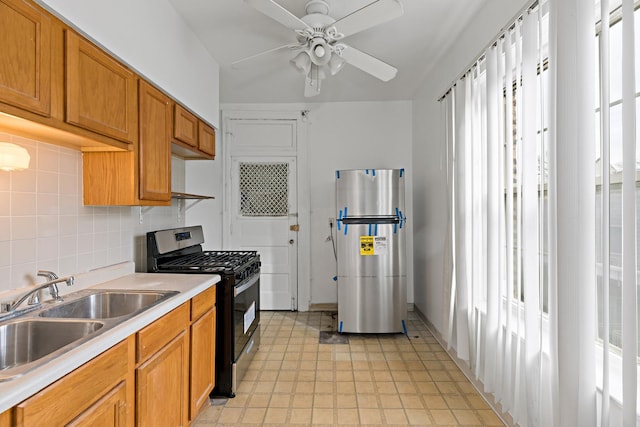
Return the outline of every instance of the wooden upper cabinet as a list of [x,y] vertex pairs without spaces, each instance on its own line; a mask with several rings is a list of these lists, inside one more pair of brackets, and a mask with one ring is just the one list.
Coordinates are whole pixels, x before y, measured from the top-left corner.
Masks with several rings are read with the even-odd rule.
[[172,126],[171,101],[167,96],[146,82],[140,80],[139,88],[140,104],[140,129],[138,158],[139,176],[139,196],[140,200],[162,201],[171,202],[171,130]]
[[173,135],[174,139],[192,147],[198,147],[198,118],[183,107],[176,103],[174,107],[174,112]]
[[173,148],[174,153],[186,159],[192,158],[213,159],[215,154],[215,130],[181,105],[177,103],[174,106],[174,113],[172,141],[179,145]]
[[66,122],[109,137],[131,143],[136,142],[138,121],[137,108],[137,76],[105,52],[72,31],[66,30]]
[[28,2],[20,0],[0,0],[0,101],[25,110],[48,117],[51,111],[51,50],[52,27],[51,18]]
[[209,155],[213,158],[215,157],[215,129],[205,124],[204,122],[200,121],[199,124],[199,150]]

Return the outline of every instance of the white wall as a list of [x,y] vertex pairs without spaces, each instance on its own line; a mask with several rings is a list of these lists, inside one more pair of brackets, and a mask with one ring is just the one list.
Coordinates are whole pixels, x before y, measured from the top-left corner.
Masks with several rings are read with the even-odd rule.
[[366,169],[405,168],[407,172],[406,187],[407,244],[408,262],[408,301],[413,302],[412,255],[414,213],[412,208],[413,188],[411,157],[412,130],[411,125],[411,102],[407,101],[389,102],[323,103],[310,105],[308,149],[308,173],[310,181],[311,207],[311,303],[337,303],[337,287],[332,279],[336,272],[333,250],[326,238],[329,234],[328,219],[336,217],[335,196],[335,171],[339,169]]
[[[306,141],[308,162],[298,166],[305,169],[309,178],[310,204],[310,278],[300,280],[299,287],[306,286],[310,297],[310,304],[337,303],[337,289],[333,278],[336,273],[335,261],[331,244],[325,240],[329,234],[328,218],[336,218],[335,201],[335,170],[340,169],[373,168],[403,168],[407,170],[406,191],[408,291],[408,301],[413,302],[413,233],[413,180],[411,175],[412,105],[410,101],[370,102],[299,104],[222,105],[223,109],[290,111],[309,110]],[[217,198],[215,202],[202,202],[187,211],[187,221],[189,225],[202,224],[205,230],[205,245],[211,249],[222,246],[222,206]],[[188,162],[186,184],[187,192],[197,192],[207,181],[221,183],[223,178],[221,161],[224,157],[224,144],[220,144],[214,164]],[[223,187],[215,187],[215,197],[223,196]]]
[[196,36],[186,25],[168,0],[109,0],[36,0],[119,58],[162,89],[216,127],[219,127],[219,65]]
[[442,119],[438,99],[479,54],[529,1],[519,0],[488,0],[486,4],[474,17],[444,56],[437,60],[437,65],[426,78],[413,102],[413,162],[412,166],[414,185],[414,247],[415,305],[442,334],[444,330],[445,302],[448,288],[443,282],[443,265],[444,231],[446,227],[445,200],[445,172],[443,166],[444,139],[442,129]]
[[214,199],[197,201],[193,200],[184,201],[186,212],[186,225],[202,225],[203,229],[205,242],[203,246],[205,250],[218,250],[223,249],[222,217],[223,211],[223,195],[224,197],[222,167],[223,151],[222,140],[219,131],[216,143],[216,160],[191,160],[186,162],[186,193],[213,196]]

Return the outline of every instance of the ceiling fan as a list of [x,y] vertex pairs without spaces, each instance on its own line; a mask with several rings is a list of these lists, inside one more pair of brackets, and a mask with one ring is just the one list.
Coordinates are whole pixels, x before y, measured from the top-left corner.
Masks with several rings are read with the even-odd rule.
[[399,0],[376,0],[361,8],[337,20],[329,16],[330,8],[326,0],[308,0],[305,10],[307,14],[300,19],[273,0],[243,0],[248,4],[269,17],[295,32],[297,37],[297,43],[287,44],[231,63],[234,67],[247,61],[282,50],[289,50],[299,52],[290,61],[297,70],[305,75],[305,97],[316,96],[320,91],[321,81],[329,75],[335,75],[347,63],[383,81],[389,81],[395,77],[397,69],[390,65],[342,42],[344,38],[403,15],[403,7]]

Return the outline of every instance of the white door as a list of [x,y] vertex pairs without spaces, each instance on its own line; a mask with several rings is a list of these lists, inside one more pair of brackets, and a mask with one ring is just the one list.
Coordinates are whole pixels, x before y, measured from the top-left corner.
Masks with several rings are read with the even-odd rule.
[[235,249],[258,250],[261,259],[260,306],[261,310],[297,310],[297,258],[298,246],[297,161],[291,150],[296,146],[296,120],[254,120],[239,119],[227,121],[230,139],[228,159],[229,182],[228,191],[228,246]]

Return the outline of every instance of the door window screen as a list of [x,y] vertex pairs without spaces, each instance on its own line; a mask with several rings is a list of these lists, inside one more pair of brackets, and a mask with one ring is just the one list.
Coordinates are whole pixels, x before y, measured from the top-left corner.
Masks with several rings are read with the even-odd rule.
[[288,181],[289,167],[288,163],[240,163],[239,168],[240,212],[241,216],[284,216],[288,215]]

